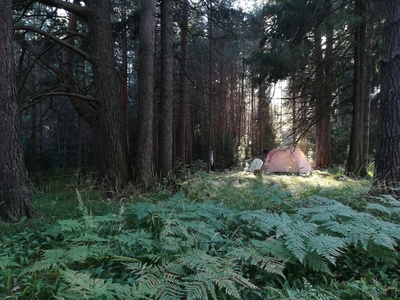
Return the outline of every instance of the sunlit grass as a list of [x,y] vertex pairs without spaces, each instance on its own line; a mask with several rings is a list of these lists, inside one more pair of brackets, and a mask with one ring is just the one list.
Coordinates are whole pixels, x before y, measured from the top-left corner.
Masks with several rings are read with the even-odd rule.
[[192,201],[211,201],[223,204],[236,209],[249,209],[276,208],[276,206],[284,206],[286,201],[305,201],[314,196],[318,196],[336,200],[355,208],[364,206],[365,199],[371,187],[371,180],[352,179],[342,176],[330,176],[328,173],[324,174],[315,173],[309,176],[283,175],[274,175],[260,174],[256,176],[242,172],[227,172],[223,174],[219,173],[211,174],[201,174],[182,184],[184,190],[188,199]]
[[[180,189],[184,191],[186,197],[189,202],[196,202],[209,201],[225,205],[236,210],[249,210],[266,209],[271,211],[292,210],[296,203],[300,205],[314,196],[320,196],[339,201],[356,209],[364,209],[366,201],[366,197],[371,187],[371,180],[358,180],[326,173],[315,173],[311,176],[275,175],[260,174],[256,176],[250,173],[246,174],[242,171],[230,171],[222,173],[206,173],[202,172],[195,175],[188,180],[180,183]],[[44,193],[37,193],[33,194],[34,218],[29,220],[25,220],[12,227],[15,229],[26,226],[38,227],[57,222],[57,220],[80,217],[75,189],[64,189],[58,192]],[[103,214],[118,211],[122,202],[124,204],[147,201],[154,202],[164,201],[170,197],[166,188],[147,194],[140,194],[133,189],[125,191],[126,195],[111,199],[105,198],[102,192],[92,188],[79,188],[84,203],[93,214]],[[2,224],[0,230],[8,228],[7,224]]]

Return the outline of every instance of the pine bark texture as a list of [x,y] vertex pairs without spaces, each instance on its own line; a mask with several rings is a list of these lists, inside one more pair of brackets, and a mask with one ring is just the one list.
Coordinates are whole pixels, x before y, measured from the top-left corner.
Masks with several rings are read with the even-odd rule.
[[189,114],[188,91],[188,58],[187,60],[188,54],[188,7],[189,5],[188,0],[183,0],[181,11],[182,9],[180,28],[181,43],[180,46],[181,51],[180,64],[180,84],[179,115],[179,124],[177,130],[177,158],[184,164],[188,163],[187,155],[188,125]]
[[316,102],[316,135],[315,166],[318,169],[322,169],[329,168],[331,163],[331,155],[330,132],[331,125],[330,114],[331,89],[329,67],[331,56],[330,48],[332,40],[327,40],[327,48],[324,55],[321,46],[321,32],[319,28],[315,32],[315,41],[316,69]]
[[104,162],[103,171],[100,175],[108,186],[112,188],[116,188],[125,186],[131,178],[131,168],[126,136],[126,128],[124,124],[124,113],[123,106],[121,102],[121,85],[119,81],[115,63],[113,34],[110,14],[111,8],[109,0],[88,0],[86,3],[90,10],[87,21],[90,29],[89,39],[90,43],[92,68],[95,91],[95,98],[101,101],[98,111],[98,121],[101,137],[101,144],[94,145],[98,149],[102,149],[103,157],[100,161]]
[[16,92],[15,72],[13,62],[12,35],[12,0],[4,0],[0,2],[0,95],[0,180],[0,219],[15,222],[24,216],[28,217],[32,217],[32,203],[30,193],[28,187],[23,155],[21,140],[19,115]]
[[172,172],[173,148],[173,50],[173,0],[163,0],[161,3],[161,55],[162,59],[161,106],[160,130],[159,139],[159,159],[158,161],[160,177],[166,177]]
[[[353,103],[352,122],[350,146],[347,163],[347,168],[346,172],[350,175],[362,176],[366,175],[365,159],[363,143],[364,119],[364,108],[365,96],[364,98],[366,79],[365,67],[366,59],[366,54],[365,50],[366,46],[366,24],[365,19],[355,28],[354,70],[353,93]],[[364,0],[356,0],[355,5],[356,13],[364,18],[365,18],[365,11]]]
[[153,138],[154,140],[154,85],[153,81],[154,73],[155,27],[156,0],[141,0],[141,12],[139,34],[138,74],[138,130],[137,151],[135,169],[137,181],[146,187],[150,187],[155,181]]
[[400,187],[400,80],[400,0],[393,1],[385,1],[386,9],[386,17],[383,38],[383,53],[381,65],[381,95],[379,127],[377,151],[375,161],[374,186],[377,189],[388,191],[392,188],[396,188]]

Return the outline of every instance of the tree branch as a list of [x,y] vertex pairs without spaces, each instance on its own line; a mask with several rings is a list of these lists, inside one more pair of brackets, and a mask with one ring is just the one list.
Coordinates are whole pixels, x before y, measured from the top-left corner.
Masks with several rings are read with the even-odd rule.
[[39,0],[37,1],[43,4],[65,10],[75,14],[76,15],[86,20],[88,16],[89,10],[85,7],[80,6],[80,5],[60,0]]
[[75,52],[79,55],[85,59],[90,61],[90,55],[84,51],[59,38],[51,34],[37,28],[26,26],[18,26],[13,28],[14,32],[16,30],[22,30],[35,32],[52,40]]
[[51,92],[43,93],[39,95],[33,97],[28,100],[29,104],[23,107],[20,111],[24,111],[30,107],[35,105],[41,101],[42,100],[38,100],[46,97],[55,96],[64,96],[77,98],[81,99],[85,101],[98,103],[102,103],[103,102],[92,97],[83,95],[81,94],[67,92],[61,91],[53,91]]

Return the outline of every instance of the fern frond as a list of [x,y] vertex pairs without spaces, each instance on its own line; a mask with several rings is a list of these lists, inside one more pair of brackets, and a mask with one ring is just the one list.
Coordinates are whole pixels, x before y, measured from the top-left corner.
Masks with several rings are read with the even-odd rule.
[[113,283],[111,279],[106,280],[102,279],[92,278],[90,274],[83,273],[75,271],[68,269],[60,271],[62,277],[69,285],[69,291],[72,293],[77,293],[84,299],[114,299],[118,296],[124,298],[136,299],[140,298],[140,294],[135,289],[128,285],[125,285]]
[[65,256],[68,261],[75,262],[83,262],[90,256],[89,247],[85,245],[79,245],[74,247],[73,247],[66,251]]
[[391,215],[392,211],[388,208],[383,205],[376,203],[368,203],[366,209],[370,211],[377,211],[381,213],[383,213],[387,215]]
[[318,204],[309,207],[302,207],[297,209],[298,214],[304,218],[308,219],[309,222],[317,222],[315,223],[325,222],[339,218],[350,218],[355,216],[359,213],[348,206],[344,205],[340,202],[322,197],[315,196],[311,198]]
[[312,270],[316,272],[321,272],[329,274],[331,274],[331,273],[330,269],[326,260],[320,257],[317,253],[313,252],[308,252],[304,259],[304,265]]
[[274,231],[276,227],[282,225],[281,229],[284,233],[290,230],[289,227],[283,227],[282,222],[282,218],[277,214],[266,213],[263,209],[259,211],[246,211],[239,213],[239,222],[246,225],[248,227],[248,231],[255,235],[260,237],[264,236],[268,236]]
[[382,222],[381,220],[380,225],[385,224],[384,229],[383,231],[391,237],[399,241],[400,241],[400,226],[397,224],[385,222]]
[[285,267],[285,263],[278,259],[267,256],[253,248],[234,248],[229,252],[228,257],[234,257],[241,260],[246,260],[252,265],[266,271],[271,274],[278,275],[285,278],[283,271]]
[[158,210],[157,206],[149,202],[141,202],[135,204],[128,207],[127,208],[126,212],[128,215],[131,211],[135,215],[138,220],[140,220],[144,219],[148,217],[159,210]]
[[391,237],[385,233],[383,232],[379,232],[371,237],[374,243],[380,246],[387,248],[391,250],[394,250],[396,245],[397,245],[396,241]]
[[96,232],[81,232],[81,234],[77,237],[70,240],[76,243],[82,243],[80,242],[87,243],[104,243],[108,242],[108,239],[102,237]]
[[66,258],[67,250],[59,248],[55,249],[53,249],[45,250],[43,254],[43,259],[35,262],[29,271],[33,272],[47,270],[55,266],[62,265],[66,264],[68,261]]
[[216,278],[212,280],[215,285],[221,290],[224,290],[227,295],[232,297],[235,299],[242,299],[238,290],[235,284],[235,282],[229,279],[222,277],[220,278]]
[[[210,287],[210,282],[206,281],[186,281],[183,283],[186,296],[188,300],[209,300],[208,291],[213,290],[214,292],[214,288],[212,283]],[[212,299],[217,300],[217,298],[215,292],[211,294]]]
[[132,232],[127,232],[116,236],[115,241],[121,250],[124,255],[132,255],[146,253],[150,253],[154,250],[155,242],[151,233],[143,229]]
[[326,259],[333,264],[335,264],[337,258],[343,253],[342,249],[345,248],[346,244],[344,240],[338,237],[329,236],[324,234],[316,235],[309,238],[307,245],[310,250],[315,252],[322,257]]
[[305,256],[307,252],[306,253],[306,248],[304,239],[300,236],[293,232],[288,232],[285,237],[284,245],[290,250],[293,256],[297,258],[300,262],[303,262]]
[[272,255],[275,258],[281,261],[288,261],[293,258],[293,256],[289,250],[285,246],[283,241],[281,240],[277,240],[273,238],[271,238],[264,241],[256,240],[251,240],[251,244],[258,249],[259,252],[263,255],[268,256]]
[[209,269],[218,270],[223,263],[223,258],[216,256],[212,256],[208,254],[204,251],[198,249],[194,249],[189,251],[184,254],[179,256],[177,260],[178,263],[194,271],[194,273],[205,269]]
[[58,223],[61,227],[61,231],[66,232],[70,232],[79,231],[83,229],[84,228],[84,224],[79,220],[71,219],[67,219],[65,220],[59,220]]
[[165,272],[163,278],[163,280],[158,287],[156,294],[156,299],[163,300],[180,300],[184,298],[185,294],[180,277],[175,274],[169,272]]
[[0,258],[0,269],[4,269],[3,270],[10,267],[19,267],[20,265],[16,262],[15,261],[13,257],[4,255],[1,255]]
[[321,224],[321,228],[327,229],[329,233],[334,233],[332,234],[343,236],[347,236],[347,235],[350,230],[349,226],[346,224],[340,223],[336,221],[331,221]]
[[364,250],[367,250],[369,241],[370,241],[371,236],[375,233],[375,231],[371,225],[372,223],[367,224],[361,219],[355,219],[348,223],[347,224],[348,231],[346,234],[346,239],[348,244],[352,244],[357,245],[358,243],[362,246]]

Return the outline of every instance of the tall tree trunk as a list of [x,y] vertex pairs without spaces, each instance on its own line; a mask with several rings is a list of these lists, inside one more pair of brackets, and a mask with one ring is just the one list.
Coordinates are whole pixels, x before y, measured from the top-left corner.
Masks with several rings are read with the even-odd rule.
[[[132,177],[126,134],[126,129],[122,120],[124,119],[123,106],[120,101],[121,87],[116,68],[114,53],[114,44],[110,12],[111,8],[109,0],[87,0],[84,8],[80,4],[54,0],[38,0],[42,3],[60,8],[66,9],[79,15],[87,22],[89,30],[89,44],[91,52],[89,58],[92,66],[94,89],[94,96],[97,102],[90,105],[84,104],[76,99],[71,99],[75,108],[86,121],[90,120],[93,133],[95,148],[95,159],[98,176],[108,188],[113,189],[125,186]],[[71,71],[61,67],[63,73]],[[70,55],[66,51],[65,55]],[[67,79],[67,75],[65,75],[64,79]]]
[[188,61],[187,57],[188,45],[188,11],[189,5],[188,0],[184,0],[182,3],[182,9],[180,29],[181,41],[180,48],[181,46],[180,69],[180,90],[179,113],[179,124],[177,132],[178,132],[177,158],[184,164],[188,163],[187,157],[186,152],[187,154],[188,135],[187,137],[188,129],[189,106],[188,99],[188,80],[187,76],[188,68]]
[[162,59],[161,80],[161,101],[160,122],[158,167],[161,177],[166,177],[172,172],[173,148],[173,0],[161,0],[161,55]]
[[102,101],[98,111],[99,122],[102,144],[97,144],[95,148],[102,148],[104,155],[103,160],[106,173],[100,175],[109,187],[116,188],[125,186],[131,178],[131,168],[127,143],[124,122],[120,121],[124,119],[123,108],[120,99],[120,84],[115,63],[114,50],[114,43],[112,33],[112,27],[110,13],[111,8],[109,0],[88,0],[86,3],[90,11],[88,15],[88,25],[90,29],[89,40],[92,53],[91,57],[95,95],[96,99]]
[[154,71],[155,32],[156,0],[141,0],[141,12],[139,36],[138,76],[138,97],[139,101],[138,106],[138,136],[136,162],[135,168],[137,181],[147,187],[153,185],[155,181],[154,164],[154,151],[153,147],[154,129],[154,85],[153,81]]
[[208,142],[208,172],[214,168],[214,160],[215,154],[213,150],[214,121],[214,115],[213,117],[214,112],[213,93],[213,69],[212,46],[212,36],[213,32],[212,23],[212,0],[209,0],[208,23],[208,74],[208,89],[209,95],[208,102],[208,131],[209,135]]
[[230,89],[229,110],[230,111],[229,116],[230,136],[235,138],[235,132],[236,124],[235,119],[236,121],[236,102],[235,102],[237,90],[237,83],[236,78],[237,80],[237,74],[236,69],[232,68],[230,85]]
[[[365,75],[365,49],[366,43],[365,20],[364,18],[361,24],[356,27],[355,32],[354,78],[353,87],[353,105],[351,134],[350,147],[348,156],[346,173],[358,176],[366,176],[365,157],[363,151],[363,124],[364,119],[363,117],[364,109]],[[355,0],[355,9],[357,14],[362,17],[365,18],[365,9],[364,0]]]
[[[327,78],[325,63],[323,56],[321,40],[321,33],[320,29],[315,29],[315,37],[316,69],[316,88],[317,94],[315,95],[316,105],[316,139],[315,162],[315,167],[318,169],[324,169],[330,167],[331,162],[330,131],[330,91],[328,81],[332,79]],[[325,54],[325,60],[332,59],[327,57],[328,53],[328,48]],[[327,40],[327,48],[330,47],[330,43],[333,42]]]
[[372,18],[373,6],[373,0],[366,0],[366,44],[365,67],[365,75],[364,98],[363,123],[363,147],[364,161],[366,165],[368,162],[370,143],[370,139],[369,135],[370,125],[371,95],[372,81],[372,42],[374,35],[374,26]]
[[396,192],[390,188],[400,188],[400,81],[397,79],[400,78],[400,0],[385,1],[386,9],[386,14],[383,37],[383,56],[381,62],[381,94],[379,128],[377,151],[375,159],[374,188],[387,192]]
[[32,201],[28,186],[22,148],[21,136],[20,132],[21,128],[18,109],[16,90],[15,70],[12,45],[12,0],[4,0],[0,2],[0,41],[2,41],[0,48],[0,126],[1,129],[0,134],[0,219],[14,222],[19,221],[21,217],[32,217]]
[[[123,122],[125,130],[127,145],[128,150],[130,148],[129,131],[129,114],[128,107],[129,109],[128,73],[128,42],[127,27],[124,27],[121,33],[121,45],[122,57],[120,74],[121,74],[120,78],[122,86],[121,94],[121,98],[123,109]],[[123,1],[122,6],[122,19],[127,19],[126,1]]]
[[262,154],[265,147],[266,147],[265,142],[265,114],[266,100],[267,102],[266,95],[266,90],[264,81],[260,79],[259,81],[259,85],[258,90],[259,88],[258,103],[258,112],[257,116],[258,122],[257,121],[258,127],[259,138],[258,141],[259,141],[257,151],[257,155],[261,155]]

